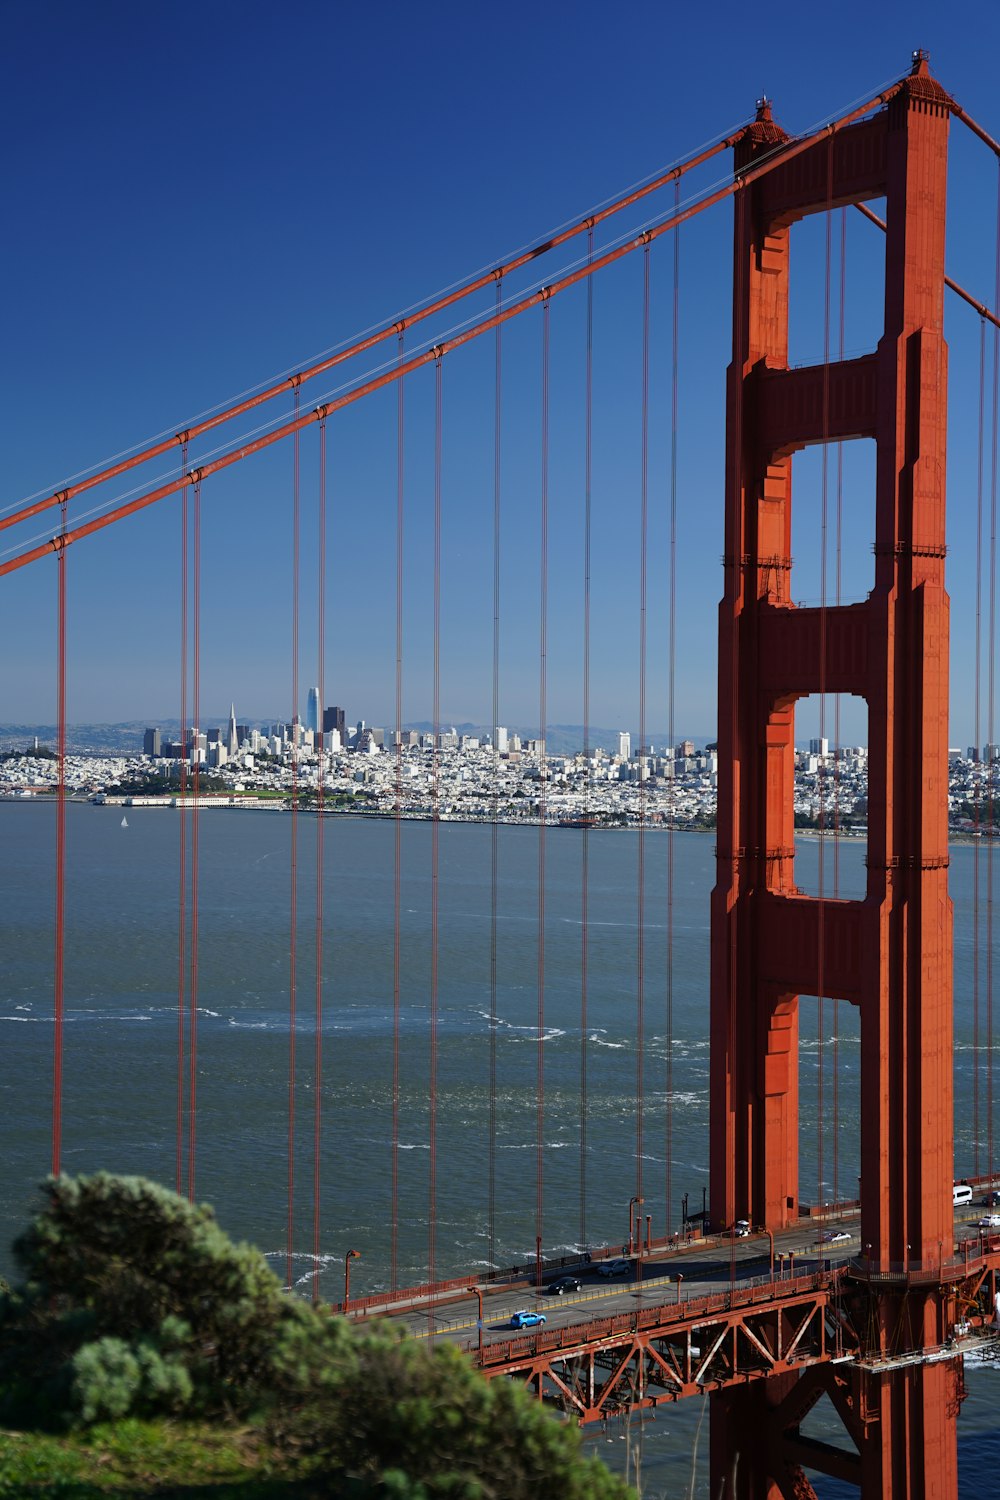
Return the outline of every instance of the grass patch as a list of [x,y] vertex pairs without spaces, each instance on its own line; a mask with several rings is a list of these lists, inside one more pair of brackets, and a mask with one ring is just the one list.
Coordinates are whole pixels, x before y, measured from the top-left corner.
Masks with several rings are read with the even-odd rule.
[[55,1436],[43,1433],[0,1431],[0,1497],[42,1494],[81,1500],[117,1495],[161,1497],[209,1495],[215,1500],[273,1500],[293,1496],[300,1500],[321,1493],[319,1486],[309,1481],[309,1465],[276,1455],[255,1427],[129,1419],[93,1427],[84,1432]]

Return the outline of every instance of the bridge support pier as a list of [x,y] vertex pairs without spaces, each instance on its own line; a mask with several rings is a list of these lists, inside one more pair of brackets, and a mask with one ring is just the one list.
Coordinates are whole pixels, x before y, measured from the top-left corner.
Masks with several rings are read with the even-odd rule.
[[[720,607],[717,880],[712,899],[711,1088],[711,1215],[717,1228],[743,1217],[774,1230],[798,1219],[798,1001],[800,994],[841,999],[859,1006],[861,1037],[861,1239],[867,1270],[878,1291],[865,1303],[874,1325],[861,1340],[874,1354],[926,1348],[943,1340],[947,1298],[933,1273],[953,1244],[952,915],[947,886],[948,599],[944,588],[947,353],[942,331],[949,101],[919,54],[912,72],[881,111],[779,161],[785,137],[762,100],[755,123],[736,149],[736,173],[777,151],[777,165],[739,192],[735,200],[734,353],[728,376],[725,589]],[[857,1481],[866,1500],[956,1495],[955,1376],[951,1366],[916,1363],[875,1377],[859,1372],[854,1392],[837,1387],[836,1404],[854,1440],[849,1454],[798,1435],[796,1406],[834,1392],[833,1375],[815,1374],[802,1392],[784,1376],[712,1396],[712,1496],[802,1498],[811,1492],[804,1470],[832,1465]],[[854,693],[869,710],[869,832],[866,894],[862,901],[811,899],[796,889],[794,873],[794,707],[798,698],[823,693]],[[792,369],[787,355],[791,227],[808,214],[883,196],[886,201],[885,322],[875,353],[839,363]],[[806,609],[791,602],[792,454],[809,444],[875,440],[874,587],[864,604]]]

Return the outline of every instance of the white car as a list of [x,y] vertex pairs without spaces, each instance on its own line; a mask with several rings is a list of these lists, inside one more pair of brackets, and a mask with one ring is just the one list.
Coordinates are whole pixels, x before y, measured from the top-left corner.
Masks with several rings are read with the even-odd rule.
[[631,1263],[628,1259],[617,1258],[601,1262],[598,1266],[598,1272],[601,1276],[609,1278],[628,1274],[631,1268]]
[[978,1222],[977,1228],[1000,1228],[1000,1214],[994,1213],[983,1216]]

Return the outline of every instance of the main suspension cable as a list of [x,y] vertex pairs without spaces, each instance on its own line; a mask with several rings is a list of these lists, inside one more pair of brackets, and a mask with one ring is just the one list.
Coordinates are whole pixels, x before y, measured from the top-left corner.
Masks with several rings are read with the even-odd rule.
[[491,282],[507,276],[666,186],[736,144],[747,127],[742,125],[732,132],[583,217],[509,257],[505,263],[482,271],[422,305],[409,309],[404,315],[336,350],[302,369],[291,373],[188,425],[183,429],[105,466],[94,473],[78,479],[36,503],[28,504],[9,517],[0,517],[0,529],[40,513],[59,503],[62,495],[67,500],[170,451],[287,392],[391,338],[393,334],[417,324],[489,286]]
[[[779,165],[784,166],[825,137],[831,137],[891,98],[901,86],[898,82],[831,122],[762,159],[734,180],[723,182],[718,188],[667,218],[647,225],[640,233],[512,303],[487,318],[465,327],[462,331],[367,380],[334,399],[322,402],[311,412],[298,419],[299,427],[310,425],[452,351],[574,285],[744,189]],[[66,546],[149,506],[180,488],[184,480],[167,482],[73,529],[65,537]],[[286,422],[202,465],[190,478],[206,477],[243,460],[291,435],[293,425]],[[53,550],[52,540],[29,548],[0,563],[0,577],[34,561]],[[58,502],[58,495],[0,520],[0,529],[24,520]],[[114,477],[109,470],[102,477]]]

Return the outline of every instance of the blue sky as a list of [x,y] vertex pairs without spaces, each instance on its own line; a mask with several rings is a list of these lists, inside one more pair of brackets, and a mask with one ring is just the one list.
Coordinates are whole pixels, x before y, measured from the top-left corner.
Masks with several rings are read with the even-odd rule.
[[[996,135],[1000,130],[992,72],[1000,25],[992,7],[920,4],[682,8],[661,4],[368,4],[9,3],[0,14],[8,77],[2,101],[5,198],[5,508],[312,357],[546,233],[745,120],[762,90],[792,132],[840,111],[905,71],[912,47],[929,48],[935,75]],[[729,348],[731,210],[723,205],[683,232],[681,256],[677,733],[713,731],[716,610],[721,587],[723,395]],[[285,445],[204,487],[202,704],[210,722],[235,702],[241,715],[285,717],[291,712],[291,450]],[[169,718],[180,703],[177,503],[172,500],[69,552],[71,719]],[[642,262],[636,255],[596,283],[592,721],[637,729]],[[373,722],[393,722],[395,646],[395,396],[380,395],[331,424],[326,698]],[[442,715],[487,722],[491,716],[493,342],[444,361]],[[501,721],[530,726],[538,714],[539,313],[505,333]],[[580,289],[552,303],[551,560],[548,718],[564,723],[582,719],[582,378],[586,298]],[[953,743],[972,739],[978,319],[950,306],[947,332],[951,349],[950,586],[954,601]],[[667,236],[651,251],[648,729],[666,729],[666,510],[668,497],[672,248]],[[406,382],[405,720],[430,718],[433,375]],[[54,566],[48,559],[3,581],[0,596],[4,656],[0,722],[52,720]],[[948,268],[978,296],[991,297],[997,166],[954,125]],[[859,221],[849,223],[847,352],[875,345],[880,297],[877,233]],[[859,444],[845,459],[844,599],[862,596],[870,580],[870,457]],[[793,359],[820,355],[823,230],[818,220],[796,227]],[[315,676],[315,435],[302,443],[303,564],[300,707]],[[796,475],[795,597],[819,597],[816,522],[821,460],[806,454]],[[865,738],[863,716],[844,708],[844,737]],[[544,265],[549,278],[579,253],[569,246]],[[303,397],[309,406],[337,382],[330,376]],[[661,198],[622,225],[667,209]]]

